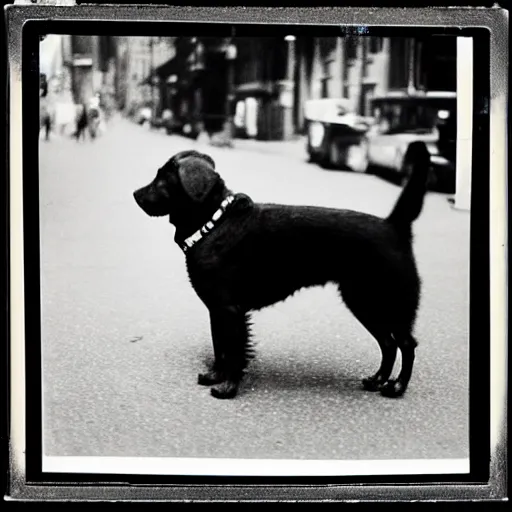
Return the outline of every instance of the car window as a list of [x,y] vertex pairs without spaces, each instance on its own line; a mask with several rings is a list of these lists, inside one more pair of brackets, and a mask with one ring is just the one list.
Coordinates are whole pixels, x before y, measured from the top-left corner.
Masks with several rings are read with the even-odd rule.
[[411,102],[401,102],[399,103],[384,103],[375,109],[374,113],[380,133],[430,133],[434,130],[436,123],[438,109],[433,106]]
[[394,105],[387,103],[389,104],[383,104],[374,110],[373,114],[375,122],[376,131],[381,134],[386,134],[391,132],[401,125],[401,112],[400,105]]

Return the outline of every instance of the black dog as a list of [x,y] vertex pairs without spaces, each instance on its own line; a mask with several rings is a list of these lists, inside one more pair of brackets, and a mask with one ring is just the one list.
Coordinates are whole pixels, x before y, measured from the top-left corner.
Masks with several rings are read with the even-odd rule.
[[[215,385],[210,392],[217,398],[231,398],[236,395],[248,361],[252,355],[249,328],[249,313],[283,300],[301,288],[335,282],[347,306],[379,343],[382,353],[381,366],[374,375],[363,380],[364,388],[393,398],[404,394],[411,376],[417,343],[412,334],[420,296],[420,282],[412,250],[412,224],[422,210],[430,158],[427,150],[421,143],[410,147],[417,166],[387,219],[353,211],[307,206],[256,204],[245,194],[232,194],[216,171],[214,161],[207,155],[192,151],[179,152],[163,166],[150,184],[134,192],[136,203],[150,216],[167,216],[176,227],[175,240],[186,254],[186,262],[191,284],[209,310],[215,360],[213,367],[208,373],[199,375],[199,384]],[[397,380],[389,380],[399,346],[402,354],[402,368]]]

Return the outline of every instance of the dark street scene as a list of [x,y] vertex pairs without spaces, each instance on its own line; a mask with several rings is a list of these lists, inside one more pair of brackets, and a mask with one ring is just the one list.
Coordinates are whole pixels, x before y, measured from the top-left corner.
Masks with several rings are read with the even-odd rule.
[[[391,37],[189,37],[46,35],[40,43],[40,115],[39,156],[43,405],[43,455],[50,457],[141,457],[369,461],[373,460],[438,461],[442,473],[443,461],[469,458],[469,297],[470,209],[459,186],[470,169],[457,162],[457,64],[461,51],[456,36],[430,36],[426,39]],[[396,400],[363,389],[362,379],[376,372],[381,361],[380,346],[342,301],[335,284],[302,289],[282,302],[252,313],[255,354],[236,398],[218,401],[197,380],[214,358],[208,310],[190,284],[183,250],[174,241],[175,230],[168,217],[150,218],[136,204],[132,192],[153,180],[159,168],[179,151],[195,150],[210,156],[229,190],[246,194],[255,202],[318,206],[351,210],[387,217],[414,169],[411,145],[420,142],[430,153],[428,188],[421,213],[413,225],[413,249],[422,286],[414,335],[418,343],[412,376],[406,393]],[[393,372],[396,377],[402,359],[399,353]]]

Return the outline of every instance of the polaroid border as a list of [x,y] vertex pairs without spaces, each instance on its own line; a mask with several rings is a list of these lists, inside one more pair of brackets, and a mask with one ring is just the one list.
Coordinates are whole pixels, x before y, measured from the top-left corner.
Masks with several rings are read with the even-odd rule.
[[[414,9],[414,18],[408,17],[395,26],[397,9],[307,8],[178,8],[147,6],[89,6],[61,8],[48,6],[12,6],[8,8],[11,137],[10,141],[11,285],[11,466],[10,499],[91,500],[254,501],[389,500],[497,500],[506,497],[506,344],[505,339],[506,295],[505,209],[506,118],[508,51],[508,19],[502,9],[471,10],[467,9]],[[38,57],[31,42],[30,24],[71,22],[92,27],[91,33],[98,33],[98,27],[120,20],[127,26],[156,26],[160,22],[234,25],[268,24],[268,29],[281,25],[305,26],[320,25],[340,27],[331,21],[337,18],[344,20],[343,26],[391,27],[394,33],[417,27],[448,27],[452,29],[487,29],[490,47],[480,57],[485,60],[490,52],[490,95],[484,93],[480,119],[474,118],[473,138],[479,129],[493,141],[492,152],[488,141],[473,151],[473,200],[472,217],[478,214],[478,222],[471,221],[472,258],[488,269],[492,260],[490,281],[485,272],[472,272],[471,294],[487,292],[478,302],[478,309],[471,303],[472,320],[478,314],[478,322],[471,320],[471,327],[476,337],[491,338],[491,354],[482,357],[491,364],[488,370],[481,370],[482,358],[470,360],[470,373],[478,378],[477,383],[490,381],[492,400],[486,399],[487,388],[477,389],[480,399],[491,407],[490,449],[481,446],[481,431],[471,433],[472,447],[483,455],[490,454],[490,472],[480,473],[474,483],[448,480],[438,484],[421,484],[421,478],[414,478],[412,486],[393,478],[381,478],[361,488],[359,479],[344,479],[343,484],[335,485],[325,479],[268,479],[237,479],[195,479],[191,486],[190,479],[176,479],[171,487],[158,477],[144,482],[144,488],[130,486],[125,475],[107,480],[104,475],[93,475],[83,479],[77,474],[61,483],[51,474],[43,482],[33,450],[41,445],[40,439],[25,438],[33,419],[41,418],[41,402],[33,395],[26,394],[25,380],[19,377],[40,370],[41,353],[27,342],[39,320],[39,296],[25,297],[23,287],[39,286],[39,265],[23,268],[23,259],[39,254],[38,239],[25,238],[23,219],[30,213],[33,222],[37,222],[38,213],[29,212],[26,199],[34,197],[34,191],[23,179],[28,161],[27,141],[33,136],[34,127],[24,121],[37,100],[25,78],[38,71]],[[489,159],[493,173],[475,172],[476,165],[489,168]],[[491,99],[489,122],[484,99]],[[492,308],[490,317],[482,313],[482,309]],[[25,359],[25,351],[30,346],[30,358]],[[490,234],[491,256],[486,245]],[[79,477],[84,485],[76,484]],[[477,192],[485,197],[476,198]]]
[[[40,444],[34,441],[42,438],[38,426],[43,422],[35,399],[27,405],[27,423],[32,426],[27,433],[28,464],[27,475],[34,481],[51,480],[62,483],[70,480],[58,463],[66,465],[71,473],[89,481],[104,480],[112,481],[127,480],[131,483],[160,481],[167,484],[170,480],[187,482],[195,476],[206,483],[218,480],[238,482],[249,481],[249,476],[259,476],[259,482],[271,482],[270,475],[275,476],[282,482],[308,481],[299,469],[305,467],[305,461],[273,461],[271,467],[266,460],[251,461],[251,467],[247,469],[248,459],[240,460],[246,467],[241,475],[237,469],[231,473],[225,468],[231,464],[238,465],[237,459],[215,459],[214,463],[208,459],[173,459],[129,458],[123,459],[106,457],[102,459],[102,475],[93,470],[97,458],[43,457],[41,471],[33,469],[41,467],[41,460],[35,455],[41,452]],[[469,471],[469,460],[443,460],[443,472],[435,471],[436,461],[317,461],[318,471],[310,471],[310,481],[322,481],[330,483],[392,482],[408,483],[412,474],[417,482],[425,483],[433,478],[427,475],[435,474],[438,481],[483,481],[489,476],[484,472]],[[120,31],[118,23],[81,21],[66,22],[50,20],[41,24],[28,21],[24,26],[25,55],[23,59],[25,66],[22,78],[25,102],[30,113],[38,110],[35,95],[37,78],[35,54],[39,50],[31,44],[37,44],[42,33],[73,33],[161,35],[167,32],[169,24],[159,23],[160,31],[143,22],[134,25],[128,21]],[[269,27],[255,24],[249,25],[232,24],[228,25],[194,23],[194,32],[212,36],[227,35],[258,36],[270,34],[281,37],[291,30],[297,35],[316,35],[319,26],[304,25],[290,29],[288,25]],[[412,29],[403,28],[371,29],[372,35],[407,37],[432,34],[431,29],[417,28]],[[36,354],[40,353],[38,322],[27,322],[27,353]],[[27,395],[35,397],[39,391],[37,383],[41,380],[39,366],[35,357],[27,381]],[[23,182],[27,185],[25,192],[26,205],[37,205],[37,179],[32,175]],[[479,454],[473,457],[473,467],[483,467],[482,462],[489,453],[483,448],[490,443],[473,443],[472,452]],[[190,35],[191,24],[170,23],[171,33]],[[40,294],[35,283],[39,283],[38,265],[34,265],[29,287],[34,290],[32,296],[40,298]],[[486,440],[487,433],[480,422],[480,430],[476,426],[473,439]],[[174,472],[168,473],[170,459],[172,467],[181,466],[186,477],[177,476]],[[323,26],[323,34],[339,35],[339,27]],[[461,34],[460,29],[456,30],[444,27],[440,33],[452,37]],[[488,54],[487,32],[483,31],[484,42],[478,46],[483,54]],[[488,98],[488,78],[483,79],[480,97]],[[483,401],[479,399],[477,416],[487,419]],[[32,313],[28,314],[26,318],[36,318],[39,313],[38,304],[34,298]],[[38,241],[35,231],[25,232],[25,241],[28,246],[28,240]],[[135,477],[131,471],[123,469],[122,475],[116,468],[137,467],[138,473]],[[476,355],[475,359],[481,364],[487,355],[483,352]],[[31,116],[24,118],[24,126],[34,126]],[[34,222],[39,212],[26,212]],[[376,471],[369,474],[366,467],[372,463]],[[27,249],[27,255],[37,253],[36,245],[31,249]],[[206,473],[214,474],[216,477],[200,478]],[[334,464],[340,473],[332,475]],[[488,180],[486,173],[478,173],[483,179]],[[293,474],[285,469],[293,464]],[[32,154],[32,147],[27,147],[27,154]],[[358,478],[350,476],[357,471]],[[400,471],[406,464],[408,469]],[[466,28],[463,34],[469,35]],[[25,299],[30,300],[28,292]],[[291,477],[297,474],[296,480]]]

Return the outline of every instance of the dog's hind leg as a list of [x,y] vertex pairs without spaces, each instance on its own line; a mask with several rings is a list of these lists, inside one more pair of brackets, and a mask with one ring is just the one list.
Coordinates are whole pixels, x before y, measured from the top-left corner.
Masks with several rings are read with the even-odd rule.
[[215,362],[213,371],[203,376],[201,383],[205,383],[209,380],[211,384],[219,384],[211,389],[211,393],[215,398],[226,399],[235,397],[250,355],[251,357],[250,347],[249,318],[247,314],[236,307],[227,307],[210,310],[211,325],[215,356]]
[[362,382],[364,389],[370,391],[377,391],[381,389],[388,380],[393,369],[396,357],[397,349],[397,344],[392,335],[387,333],[383,330],[376,329],[372,326],[368,326],[367,323],[362,323],[377,341],[381,349],[382,357],[380,366],[376,373],[369,377],[363,379]]
[[402,365],[400,373],[396,380],[390,380],[381,387],[380,391],[383,396],[392,397],[394,398],[402,396],[405,392],[412,374],[413,367],[415,356],[415,349],[417,345],[417,341],[410,333],[402,334],[395,333],[394,335],[402,354]]
[[[397,349],[397,343],[385,321],[375,313],[377,308],[371,306],[360,294],[345,288],[343,293],[340,286],[339,291],[345,303],[355,316],[367,330],[377,341],[381,349],[382,357],[380,366],[376,373],[362,380],[364,389],[370,391],[378,391],[388,380],[391,374],[396,359]],[[370,314],[373,310],[374,314]]]

